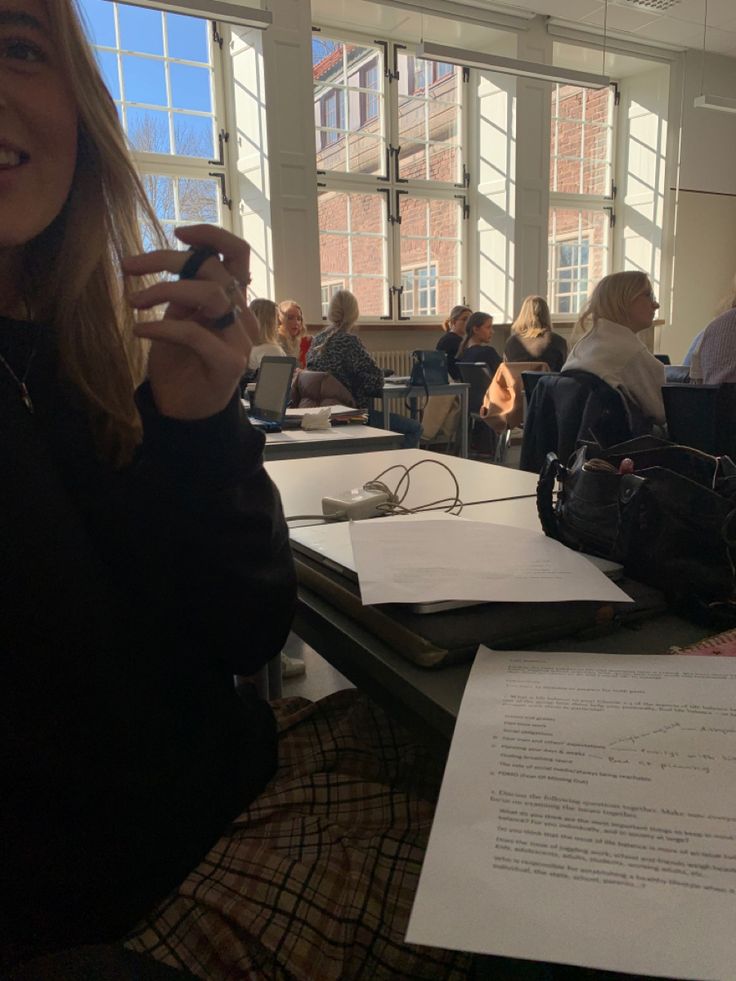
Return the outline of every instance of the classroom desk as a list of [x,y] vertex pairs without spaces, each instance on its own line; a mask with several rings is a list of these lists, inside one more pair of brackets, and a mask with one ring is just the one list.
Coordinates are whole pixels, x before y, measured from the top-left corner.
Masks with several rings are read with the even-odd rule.
[[[415,666],[385,643],[314,592],[300,586],[296,615],[292,630],[355,685],[371,697],[395,718],[411,728],[427,742],[447,750],[470,669],[470,663],[429,670]],[[683,620],[670,613],[664,613],[647,620],[615,626],[601,635],[592,630],[577,636],[533,644],[533,649],[628,654],[665,653],[671,645],[686,646],[712,634],[713,630]]]
[[[266,469],[280,490],[286,517],[299,514],[321,514],[322,496],[359,486],[375,478],[388,467],[395,465],[409,466],[422,460],[431,460],[450,468],[458,480],[461,499],[466,502],[484,501],[515,497],[535,497],[537,475],[504,467],[416,449],[400,449],[387,451],[322,457],[311,454],[307,460],[266,460]],[[412,470],[410,489],[404,503],[409,508],[454,495],[454,484],[450,475],[442,467],[426,464]],[[401,472],[395,469],[382,478],[391,488],[395,487]]]
[[384,423],[384,428],[389,428],[389,419],[390,411],[389,400],[398,398],[408,400],[412,405],[412,415],[416,415],[416,408],[418,400],[428,395],[445,395],[460,396],[460,434],[461,438],[460,451],[460,457],[468,458],[469,443],[468,438],[469,412],[469,384],[463,382],[451,381],[446,384],[428,385],[426,389],[424,385],[414,386],[392,383],[391,379],[386,379],[384,383],[382,395],[375,398],[381,400]]
[[[468,663],[445,667],[435,671],[417,667],[369,630],[338,609],[328,599],[301,585],[293,630],[353,683],[380,704],[393,716],[409,726],[427,742],[446,749],[451,737],[470,667]],[[541,650],[584,651],[629,654],[664,652],[672,645],[685,646],[712,634],[712,630],[681,619],[668,612],[658,612],[649,619],[626,620],[601,628],[590,628],[575,636],[542,641],[529,646]],[[468,518],[486,520],[529,529],[539,528],[535,500],[528,497],[516,500],[493,502],[466,508],[463,513]]]
[[399,449],[405,440],[402,434],[357,423],[353,424],[334,425],[329,430],[289,430],[266,434],[266,443],[264,449],[264,460],[287,460],[311,457],[361,453]]

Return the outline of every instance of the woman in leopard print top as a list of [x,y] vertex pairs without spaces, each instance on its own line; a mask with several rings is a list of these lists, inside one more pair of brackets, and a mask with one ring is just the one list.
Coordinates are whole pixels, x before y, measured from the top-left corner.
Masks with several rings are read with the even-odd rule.
[[[359,315],[359,306],[356,298],[349,290],[339,290],[332,296],[328,310],[328,327],[316,336],[307,355],[307,369],[328,372],[340,381],[352,394],[357,407],[369,412],[369,425],[382,427],[383,415],[370,407],[371,398],[381,396],[383,385],[383,373],[358,337],[350,331],[355,329]],[[391,430],[405,434],[405,447],[418,447],[422,427],[417,421],[392,413],[389,422]]]

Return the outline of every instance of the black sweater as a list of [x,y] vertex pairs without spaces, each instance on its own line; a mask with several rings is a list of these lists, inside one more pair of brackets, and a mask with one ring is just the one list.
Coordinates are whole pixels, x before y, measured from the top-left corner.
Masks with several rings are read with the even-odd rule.
[[52,332],[0,318],[0,351],[21,378],[38,334],[27,382],[36,412],[28,414],[11,374],[0,364],[0,626],[2,694],[0,729],[0,966],[22,953],[105,940],[120,935],[194,867],[233,817],[259,793],[276,768],[275,724],[269,708],[253,696],[248,705],[234,693],[232,675],[253,673],[278,652],[290,625],[295,593],[295,578],[279,496],[262,467],[263,437],[245,421],[237,398],[217,417],[183,423],[159,416],[147,385],[138,392],[145,437],[134,464],[119,472],[97,459],[85,413],[74,390],[59,377]]

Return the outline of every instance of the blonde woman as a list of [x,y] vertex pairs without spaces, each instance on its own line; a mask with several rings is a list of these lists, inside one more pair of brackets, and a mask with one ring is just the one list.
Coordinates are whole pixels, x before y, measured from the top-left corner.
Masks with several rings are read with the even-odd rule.
[[661,389],[665,381],[665,368],[645,346],[637,335],[651,326],[659,306],[648,276],[640,271],[626,271],[606,276],[597,284],[580,316],[575,329],[580,335],[561,371],[583,370],[594,374],[619,391],[631,408],[648,424],[665,425],[665,415]]
[[467,305],[456,305],[451,310],[447,318],[442,325],[444,333],[436,345],[436,350],[444,351],[447,357],[448,370],[452,378],[459,380],[459,374],[455,366],[455,360],[460,346],[465,335],[465,325],[472,312]]
[[287,355],[298,359],[299,364],[302,368],[306,366],[306,356],[313,339],[307,333],[301,306],[295,300],[284,300],[278,304],[278,341]]
[[250,372],[258,371],[263,356],[278,356],[283,357],[284,352],[278,341],[278,309],[276,304],[269,299],[259,298],[251,301],[250,310],[258,324],[258,335],[250,353],[248,367]]
[[192,251],[142,251],[138,217],[158,228],[130,158],[117,115],[69,0],[0,0],[0,121],[3,158],[0,201],[0,409],[4,451],[15,463],[0,475],[3,510],[3,563],[14,572],[4,579],[0,638],[6,699],[2,725],[0,855],[0,976],[11,963],[51,949],[120,938],[197,864],[228,824],[267,785],[277,765],[274,715],[250,688],[240,701],[233,688],[233,673],[251,675],[279,652],[288,631],[296,586],[278,494],[262,468],[263,437],[243,419],[237,388],[257,332],[240,286],[249,278],[249,246],[223,229],[196,224],[176,233]]
[[511,334],[505,346],[504,359],[508,362],[542,361],[547,363],[552,372],[559,372],[567,357],[568,352],[567,343],[561,335],[553,332],[549,308],[546,300],[542,296],[533,295],[525,298],[518,315],[511,328]]
[[[383,428],[383,415],[370,407],[371,399],[382,394],[384,378],[383,373],[356,334],[359,315],[359,306],[356,298],[349,290],[338,290],[331,298],[327,313],[328,327],[315,337],[307,356],[307,369],[328,372],[338,379],[351,393],[357,407],[368,412],[370,425]],[[390,430],[404,434],[406,448],[414,448],[418,446],[422,430],[420,424],[409,418],[391,413],[389,423]]]
[[[277,975],[303,981],[322,976],[470,976],[468,956],[409,947],[403,941],[438,787],[420,786],[421,751],[354,692],[284,714],[279,735],[273,710],[246,684],[236,694],[232,674],[253,675],[281,650],[292,618],[296,583],[280,498],[262,466],[263,437],[244,418],[237,389],[258,332],[242,292],[249,279],[249,247],[226,230],[198,224],[176,232],[189,251],[165,248],[143,253],[138,229],[141,213],[156,227],[109,97],[70,0],[0,0],[0,421],[6,465],[0,469],[3,581],[0,633],[3,674],[0,835],[0,977],[22,962],[25,977],[72,976],[71,960],[36,956],[85,944],[84,968],[94,977],[128,976],[133,955],[150,953],[208,980]],[[304,868],[304,815],[309,813],[309,883],[292,872]],[[332,787],[314,807],[314,787]],[[111,944],[100,964],[94,944]],[[390,747],[390,765],[373,747]],[[408,778],[395,787],[396,766]]]

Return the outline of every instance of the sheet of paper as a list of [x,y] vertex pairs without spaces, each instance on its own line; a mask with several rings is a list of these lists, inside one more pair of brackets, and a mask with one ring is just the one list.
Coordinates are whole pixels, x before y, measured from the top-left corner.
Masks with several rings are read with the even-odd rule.
[[407,936],[407,941],[514,957],[678,978],[733,979],[736,956],[736,663],[733,659],[491,651],[481,648],[468,678]]
[[413,516],[355,522],[350,525],[354,558],[363,604],[393,602],[428,602],[448,600],[466,600],[512,602],[549,602],[575,600],[630,602],[629,597],[581,555],[535,531],[455,517]]
[[301,418],[305,416],[318,414],[325,409],[330,409],[330,417],[347,415],[348,416],[359,416],[363,414],[360,409],[355,408],[342,405],[334,405],[330,406],[295,408],[286,408],[286,417]]

